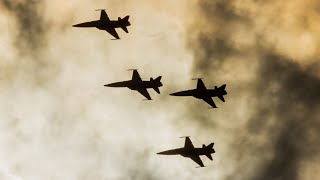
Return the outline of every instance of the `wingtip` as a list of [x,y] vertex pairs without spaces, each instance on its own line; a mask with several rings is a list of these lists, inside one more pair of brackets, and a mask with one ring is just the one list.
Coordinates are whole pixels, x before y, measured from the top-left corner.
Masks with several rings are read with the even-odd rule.
[[127,71],[137,71],[139,69],[127,69]]
[[97,9],[94,11],[102,11],[107,9]]
[[215,109],[219,107],[217,107],[210,107],[207,109]]
[[182,137],[178,137],[181,138],[187,138],[191,136],[180,136]]
[[207,166],[198,166],[194,168],[200,168],[205,167]]
[[204,78],[202,78],[193,78],[190,80],[200,80]]

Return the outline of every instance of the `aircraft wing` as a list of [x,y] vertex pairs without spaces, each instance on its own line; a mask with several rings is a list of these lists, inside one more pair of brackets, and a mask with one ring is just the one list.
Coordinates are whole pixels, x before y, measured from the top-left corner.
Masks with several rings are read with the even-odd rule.
[[142,81],[142,80],[137,70],[133,70],[132,80],[136,82],[136,81],[140,81],[138,82]]
[[211,97],[205,97],[201,99],[203,100],[213,107],[213,108],[217,108],[217,107]]
[[203,79],[198,79],[197,84],[197,89],[206,89],[206,88],[202,80]]
[[116,28],[106,28],[105,30],[110,34],[117,39],[121,39],[120,38],[115,29]]
[[205,167],[202,161],[199,156],[191,156],[190,158],[195,162],[202,167]]
[[105,10],[101,10],[100,16],[100,20],[110,22],[110,20]]
[[149,100],[152,100],[146,88],[141,88],[137,90],[137,91]]
[[193,149],[194,148],[193,144],[188,136],[187,138],[186,136],[184,148],[189,149]]

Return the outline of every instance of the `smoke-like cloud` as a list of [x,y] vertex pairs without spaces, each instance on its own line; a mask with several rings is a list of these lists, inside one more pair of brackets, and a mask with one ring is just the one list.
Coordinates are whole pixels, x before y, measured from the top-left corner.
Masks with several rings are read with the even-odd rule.
[[[2,139],[0,141],[1,176],[22,179],[161,179],[173,177],[175,173],[174,167],[170,172],[163,173],[166,161],[156,155],[162,145],[167,144],[169,139],[181,136],[170,124],[176,115],[172,99],[167,99],[168,90],[161,87],[161,95],[148,91],[155,100],[151,102],[142,101],[143,97],[137,93],[124,89],[109,89],[102,86],[107,83],[130,79],[131,73],[124,70],[131,68],[138,68],[143,80],[162,75],[164,84],[170,87],[176,84],[170,81],[174,77],[182,78],[187,73],[189,56],[184,48],[183,35],[183,21],[180,20],[185,9],[177,9],[178,2],[165,1],[161,3],[154,1],[127,1],[120,4],[116,1],[79,2],[75,1],[25,1],[1,1],[0,8],[5,13],[1,16],[7,24],[0,24],[1,31],[8,28],[10,32],[1,34],[2,37],[13,43],[1,44],[0,50],[10,55],[1,55],[1,98],[3,103],[0,104],[1,119],[0,126]],[[110,41],[110,36],[105,32],[94,29],[79,29],[70,27],[74,24],[99,18],[99,13],[92,11],[99,8],[106,8],[111,20],[130,15],[129,35],[117,29],[122,41]],[[177,65],[182,63],[181,71],[176,71]]]
[[[196,32],[195,36],[191,37],[188,43],[190,49],[194,51],[193,73],[205,76],[206,83],[216,85],[227,83],[227,102],[220,105],[216,112],[196,111],[188,110],[184,116],[194,117],[198,119],[190,119],[195,125],[199,126],[199,130],[205,129],[218,137],[225,136],[226,131],[231,137],[215,145],[229,144],[222,150],[228,153],[216,153],[229,164],[234,170],[225,174],[222,179],[307,179],[314,176],[304,174],[303,170],[314,167],[307,166],[308,162],[319,158],[317,151],[320,145],[316,140],[320,135],[317,131],[319,127],[320,81],[317,68],[318,54],[314,49],[319,49],[318,41],[319,35],[315,30],[319,24],[307,21],[308,26],[296,19],[312,19],[314,15],[313,9],[299,8],[303,1],[287,2],[235,1],[221,1],[198,1],[199,15],[197,20],[189,27],[189,32]],[[315,0],[306,4],[320,5]],[[226,127],[232,130],[231,136]],[[313,48],[303,48],[309,46]]]
[[15,21],[17,26],[15,28],[16,33],[15,42],[17,49],[23,53],[30,53],[30,51],[36,51],[42,48],[46,45],[46,34],[47,30],[45,30],[50,28],[46,23],[43,17],[43,8],[41,1],[29,1],[25,0],[17,1],[4,0],[0,2],[0,7],[2,7],[2,10],[8,12],[9,16],[13,17],[10,21]]
[[[314,179],[317,175],[312,171],[319,166],[315,162],[319,157],[319,131],[319,73],[318,52],[319,46],[317,1],[280,2],[276,1],[208,1],[125,1],[121,4],[117,1],[78,2],[74,1],[13,1],[3,0],[0,5],[6,23],[0,25],[0,29],[9,28],[10,32],[0,34],[9,44],[0,46],[1,54],[1,76],[0,133],[0,176],[13,179],[211,179]],[[159,157],[155,153],[163,150],[182,146],[183,141],[174,138],[189,134],[196,146],[214,141],[216,153],[212,162],[202,159],[208,168],[194,169],[192,161],[178,157]],[[106,83],[128,79],[132,76],[124,70],[137,67],[143,79],[163,75],[163,85],[160,96],[150,91],[155,100],[151,102],[140,101],[141,95],[124,89],[109,89],[101,86]],[[226,83],[228,93],[225,104],[215,100],[219,108],[208,110],[204,102],[188,98],[171,97],[166,94],[195,86],[195,82],[188,80],[195,77],[203,77],[208,87]],[[92,10],[106,7],[111,19],[130,15],[129,35],[118,31],[122,41],[111,41],[107,33],[93,29],[83,29],[71,28],[72,24],[94,19],[100,16]]]

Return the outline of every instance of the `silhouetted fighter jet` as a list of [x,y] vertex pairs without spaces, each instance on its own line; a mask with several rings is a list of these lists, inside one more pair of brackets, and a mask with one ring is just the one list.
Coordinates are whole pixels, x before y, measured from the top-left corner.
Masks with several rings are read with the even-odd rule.
[[[226,84],[223,85],[218,88],[216,85],[214,89],[207,89],[204,84],[200,77],[199,79],[198,77],[197,86],[197,88],[195,89],[177,92],[169,95],[176,96],[192,96],[196,98],[204,100],[206,102],[212,106],[212,108],[217,108],[217,107],[212,99],[212,97],[217,97],[224,102],[225,102],[224,98],[223,96],[227,94],[226,89],[225,91]],[[192,79],[195,80],[197,79]]]
[[192,143],[189,137],[187,136],[185,140],[185,144],[184,147],[170,150],[165,151],[157,153],[157,154],[164,155],[181,155],[181,156],[190,158],[202,167],[206,167],[203,164],[202,160],[200,159],[200,155],[205,155],[211,160],[213,160],[211,154],[216,152],[215,151],[213,148],[214,143],[212,143],[207,146],[204,143],[202,147],[203,148],[195,148]]
[[133,72],[132,79],[127,81],[118,82],[104,85],[104,86],[111,87],[127,87],[132,90],[136,90],[149,100],[152,100],[147,90],[147,88],[153,88],[159,95],[160,93],[159,87],[161,87],[162,86],[161,79],[162,76],[157,77],[156,79],[150,78],[150,81],[143,81],[140,76],[137,70],[135,69],[131,69],[129,70],[133,70]]
[[73,27],[95,27],[100,30],[105,30],[110,34],[117,39],[120,39],[115,29],[116,28],[121,28],[127,33],[128,33],[127,26],[129,26],[131,25],[129,21],[128,22],[129,16],[124,17],[123,19],[119,17],[118,16],[118,20],[110,20],[107,14],[104,9],[97,9],[101,11],[100,18],[99,20],[81,23],[79,24],[73,25]]

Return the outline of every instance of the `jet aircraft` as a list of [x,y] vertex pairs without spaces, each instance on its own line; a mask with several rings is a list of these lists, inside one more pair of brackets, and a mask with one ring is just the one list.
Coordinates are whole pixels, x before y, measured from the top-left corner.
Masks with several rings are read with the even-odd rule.
[[106,9],[99,9],[96,11],[101,11],[100,18],[101,19],[93,21],[81,23],[79,24],[73,25],[73,27],[94,27],[100,30],[105,30],[110,34],[117,39],[120,39],[119,36],[116,31],[115,28],[122,28],[127,34],[128,32],[127,26],[129,26],[131,25],[128,19],[129,19],[129,16],[125,16],[123,19],[120,17],[118,17],[118,20],[110,20],[105,10]]
[[197,88],[195,89],[187,90],[174,93],[173,93],[169,95],[176,96],[192,96],[198,99],[201,99],[208,103],[213,108],[217,108],[217,107],[212,99],[212,97],[218,97],[221,101],[225,102],[225,100],[223,96],[227,94],[226,89],[225,91],[226,83],[219,87],[217,87],[216,85],[214,89],[207,89],[204,84],[201,78],[193,79],[193,80],[197,80]]
[[207,146],[204,143],[203,146],[200,148],[195,148],[192,143],[189,137],[188,136],[186,137],[182,137],[185,138],[185,142],[184,147],[175,149],[173,149],[157,153],[157,154],[164,155],[181,155],[181,156],[190,158],[199,165],[201,166],[199,167],[205,167],[201,159],[200,160],[200,155],[205,155],[211,160],[213,160],[211,154],[216,152],[215,151],[213,148],[214,143],[212,143]]
[[135,90],[142,94],[143,96],[147,98],[147,100],[152,100],[147,90],[147,88],[153,88],[159,95],[160,93],[159,87],[161,87],[162,86],[161,79],[162,76],[157,77],[156,79],[150,78],[150,81],[143,81],[140,76],[137,70],[135,69],[131,69],[129,70],[133,70],[133,72],[132,79],[130,80],[108,84],[107,84],[103,86],[110,87],[127,87],[132,90]]

